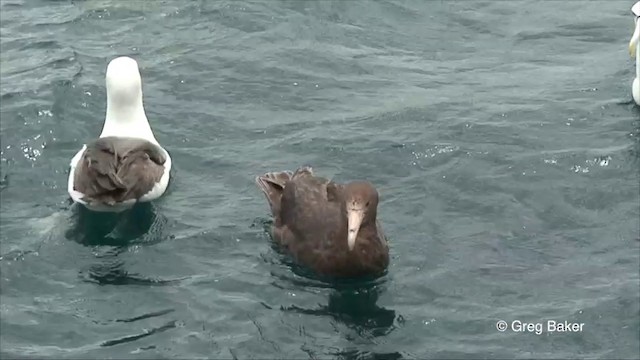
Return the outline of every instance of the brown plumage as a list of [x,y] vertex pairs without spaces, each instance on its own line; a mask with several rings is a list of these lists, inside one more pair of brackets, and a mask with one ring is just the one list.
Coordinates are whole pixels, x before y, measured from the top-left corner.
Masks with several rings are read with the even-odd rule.
[[89,203],[101,203],[111,206],[117,203],[133,199],[137,200],[150,191],[161,178],[164,172],[165,154],[159,146],[145,140],[135,138],[115,137],[104,137],[96,140],[88,145],[77,165],[74,176],[74,189],[84,195],[83,200]]
[[342,185],[314,175],[311,167],[303,167],[292,173],[288,171],[267,173],[256,178],[256,182],[265,195],[270,205],[274,221],[272,232],[273,239],[300,264],[309,267],[320,274],[335,277],[351,277],[382,274],[389,264],[389,251],[386,239],[376,218],[378,201],[378,193],[371,183],[358,181]]

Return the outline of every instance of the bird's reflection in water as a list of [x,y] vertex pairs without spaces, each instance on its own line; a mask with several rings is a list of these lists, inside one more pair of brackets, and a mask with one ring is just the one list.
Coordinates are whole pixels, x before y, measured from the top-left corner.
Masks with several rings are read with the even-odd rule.
[[70,227],[65,234],[67,239],[89,246],[127,246],[134,242],[143,242],[146,240],[152,240],[149,235],[154,235],[158,229],[153,229],[158,226],[159,217],[156,213],[154,206],[150,203],[141,203],[128,210],[119,213],[97,212],[90,211],[83,206],[75,204],[72,209],[74,218]]
[[376,304],[380,293],[380,287],[374,284],[360,285],[347,286],[343,285],[331,291],[329,295],[327,305],[321,307],[317,309],[304,309],[294,305],[287,307],[283,307],[282,310],[296,312],[309,315],[322,316],[328,316],[352,329],[362,337],[369,338],[383,336],[391,332],[395,327],[394,323],[396,316],[395,311],[381,307]]
[[165,218],[157,214],[154,206],[150,203],[141,203],[128,210],[118,213],[109,213],[93,212],[80,205],[74,205],[72,224],[65,234],[67,239],[92,248],[94,255],[98,262],[92,265],[86,270],[81,271],[81,275],[84,280],[102,285],[127,285],[131,284],[144,285],[163,285],[174,282],[170,281],[153,279],[130,273],[125,268],[125,264],[118,256],[133,245],[149,245],[161,241],[166,222]]
[[[377,304],[378,299],[384,288],[384,278],[360,281],[336,281],[332,282],[327,304],[316,309],[304,309],[297,306],[282,307],[282,310],[317,316],[327,316],[344,325],[355,332],[361,338],[376,343],[375,339],[387,335],[396,328],[396,311],[382,307]],[[362,351],[351,348],[332,354],[342,359],[401,359],[402,355],[396,352],[382,354]]]
[[110,259],[103,259],[100,262],[89,267],[89,269],[81,273],[83,280],[100,285],[133,285],[156,286],[168,285],[177,283],[180,280],[168,280],[151,278],[128,272],[125,268],[124,262],[116,258],[112,258]]

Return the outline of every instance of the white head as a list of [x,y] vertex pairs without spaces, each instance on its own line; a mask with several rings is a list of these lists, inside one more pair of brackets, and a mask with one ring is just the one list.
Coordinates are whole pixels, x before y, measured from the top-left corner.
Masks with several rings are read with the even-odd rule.
[[137,63],[134,59],[127,57],[119,57],[114,59],[108,64],[106,74],[106,84],[108,101],[123,106],[127,106],[131,105],[135,106],[142,102],[142,83],[140,74]]
[[157,143],[154,137],[145,114],[143,103],[142,86],[142,82],[137,62],[132,58],[123,56],[114,59],[108,64],[106,72],[107,106],[106,117],[101,137],[108,136],[126,136],[143,138]]

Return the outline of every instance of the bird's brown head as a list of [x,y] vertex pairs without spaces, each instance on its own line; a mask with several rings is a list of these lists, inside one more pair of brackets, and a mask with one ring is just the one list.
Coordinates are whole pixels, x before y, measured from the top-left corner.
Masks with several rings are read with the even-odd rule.
[[349,250],[353,250],[360,228],[366,225],[375,224],[378,204],[378,192],[371,183],[363,181],[356,181],[346,185],[344,189],[344,196],[345,206],[348,223],[348,235],[347,240]]

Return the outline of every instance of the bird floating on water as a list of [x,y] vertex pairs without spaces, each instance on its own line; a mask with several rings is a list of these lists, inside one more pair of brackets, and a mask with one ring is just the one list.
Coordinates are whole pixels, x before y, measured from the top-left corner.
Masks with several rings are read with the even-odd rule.
[[636,104],[640,105],[640,48],[639,44],[640,36],[640,0],[632,6],[631,10],[634,15],[634,32],[630,40],[629,45],[629,50],[631,57],[635,57],[635,65],[636,75],[633,81],[632,86],[632,95],[634,100]]
[[315,175],[310,167],[301,167],[293,173],[289,171],[267,173],[256,178],[256,182],[268,200],[274,220],[272,235],[275,241],[300,264],[310,268],[319,274],[337,278],[381,275],[389,264],[389,250],[386,238],[376,217],[379,196],[377,191],[371,183],[363,181],[355,181],[343,185]]
[[68,182],[68,192],[73,201],[83,205],[92,211],[107,212],[120,212],[130,208],[137,202],[148,202],[159,198],[165,191],[168,186],[172,162],[169,154],[157,141],[148,122],[143,105],[142,82],[137,62],[129,57],[117,57],[108,64],[106,72],[107,105],[105,121],[99,138],[85,144],[71,160]]

